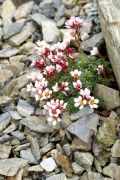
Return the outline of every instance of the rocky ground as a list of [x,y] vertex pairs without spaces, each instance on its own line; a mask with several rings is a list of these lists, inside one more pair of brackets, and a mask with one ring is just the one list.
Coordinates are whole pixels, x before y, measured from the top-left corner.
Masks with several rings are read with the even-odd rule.
[[103,111],[100,115],[92,109],[86,107],[82,110],[76,113],[65,112],[64,115],[62,124],[55,127],[54,128],[47,124],[46,119],[46,112],[39,107],[32,97],[29,92],[26,91],[26,86],[29,82],[27,76],[31,71],[30,64],[36,57],[34,52],[35,42],[43,39],[49,43],[54,43],[65,38],[70,38],[74,44],[74,39],[71,38],[70,31],[64,27],[65,20],[72,15],[79,16],[85,20],[86,24],[81,30],[81,40],[82,38],[81,48],[88,54],[93,47],[97,46],[101,47],[104,41],[99,22],[97,6],[95,2],[91,2],[88,0],[62,0],[44,0],[37,4],[33,1],[28,2],[18,7],[16,7],[12,0],[1,0],[0,3],[0,61],[0,180],[55,180],[120,180],[120,131],[119,126],[120,122],[120,102],[119,91],[102,85],[96,85],[96,94],[103,97],[107,111]]

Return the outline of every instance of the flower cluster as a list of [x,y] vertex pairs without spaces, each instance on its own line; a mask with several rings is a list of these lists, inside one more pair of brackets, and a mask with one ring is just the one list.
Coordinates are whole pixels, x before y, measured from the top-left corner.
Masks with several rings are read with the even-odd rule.
[[[38,41],[36,44],[36,52],[38,56],[38,59],[34,60],[31,65],[33,67],[37,69],[37,71],[31,73],[30,77],[28,78],[32,81],[27,86],[27,90],[30,92],[35,92],[32,94],[34,94],[36,101],[44,101],[45,103],[46,104],[42,107],[47,110],[49,115],[48,120],[48,121],[52,122],[53,125],[56,125],[56,123],[61,121],[62,117],[62,113],[67,109],[67,100],[74,96],[75,98],[73,104],[74,102],[74,107],[81,109],[85,106],[83,105],[88,105],[92,108],[97,108],[98,100],[91,96],[90,93],[89,89],[83,89],[83,84],[81,80],[81,76],[82,72],[78,69],[77,68],[75,60],[75,55],[74,51],[70,46],[70,42],[68,41],[59,42],[56,44],[50,46],[44,41]],[[83,20],[77,17],[71,17],[71,19],[66,22],[66,27],[72,29],[77,30],[81,27],[82,27],[84,23]],[[64,95],[65,99],[59,99],[57,96],[61,94]],[[75,94],[73,95],[74,90]]]

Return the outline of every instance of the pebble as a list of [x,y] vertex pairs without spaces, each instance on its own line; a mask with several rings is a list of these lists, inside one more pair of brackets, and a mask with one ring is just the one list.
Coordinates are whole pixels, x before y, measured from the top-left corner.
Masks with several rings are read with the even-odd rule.
[[97,114],[90,114],[92,115],[85,116],[81,118],[75,122],[70,125],[67,129],[69,132],[75,135],[81,139],[83,141],[87,143],[90,141],[91,134],[91,130],[93,130],[96,134],[97,130],[97,126],[99,121],[99,118]]
[[21,150],[20,153],[20,157],[26,160],[28,160],[28,163],[33,164],[38,164],[38,163],[32,153],[30,148],[29,148],[25,150]]
[[45,169],[45,171],[50,172],[54,171],[56,167],[56,164],[53,158],[52,157],[48,157],[50,158],[43,159],[41,163],[40,164],[43,169]]
[[18,139],[21,140],[25,139],[25,137],[24,133],[19,131],[20,130],[16,130],[16,131],[11,132],[12,136],[13,136]]
[[0,132],[3,131],[10,122],[11,118],[11,116],[9,112],[7,112],[5,113],[0,115]]
[[87,165],[91,166],[93,163],[93,157],[90,153],[86,152],[85,153],[83,152],[76,151],[74,154],[74,158],[75,162],[79,164],[80,165]]
[[22,124],[30,128],[31,130],[42,133],[49,133],[53,132],[53,130],[45,121],[45,117],[39,117],[39,118],[35,116],[28,116],[30,117],[23,118],[21,121]]
[[20,115],[24,117],[27,117],[33,114],[34,112],[34,107],[27,102],[28,101],[22,100],[20,99],[17,106],[17,110]]
[[4,144],[0,144],[0,159],[5,159],[9,158],[10,153],[12,148],[10,145]]
[[72,165],[73,170],[75,174],[80,175],[83,173],[84,169],[83,167],[79,165],[75,162],[73,162]]

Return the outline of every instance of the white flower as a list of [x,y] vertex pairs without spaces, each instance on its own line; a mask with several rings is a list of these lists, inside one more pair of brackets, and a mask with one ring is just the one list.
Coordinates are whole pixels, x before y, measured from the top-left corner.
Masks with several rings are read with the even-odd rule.
[[94,98],[93,96],[92,96],[89,101],[88,103],[91,108],[96,108],[94,109],[98,108],[98,106],[99,100]]
[[79,80],[75,81],[77,82],[73,82],[73,85],[75,89],[80,90],[82,87],[82,82]]
[[87,104],[87,101],[83,99],[82,98],[80,95],[79,97],[74,99],[75,104],[74,105],[75,107],[79,107],[79,109],[82,109],[84,106],[85,105]]
[[50,98],[52,93],[52,90],[49,90],[48,88],[46,89],[42,92],[42,96],[41,100],[44,100]]
[[99,52],[97,47],[93,47],[93,51],[92,49],[90,52],[92,56],[99,55]]
[[57,83],[52,87],[53,91],[53,92],[57,92],[61,89],[58,87],[58,83]]
[[27,85],[27,90],[28,92],[33,91],[35,91],[35,89],[32,83],[31,83]]
[[78,79],[80,77],[81,73],[82,72],[77,69],[75,69],[75,70],[70,72],[71,76],[72,76],[76,79]]
[[98,72],[98,74],[102,74],[104,72],[104,68],[103,65],[98,65],[98,68],[96,69]]

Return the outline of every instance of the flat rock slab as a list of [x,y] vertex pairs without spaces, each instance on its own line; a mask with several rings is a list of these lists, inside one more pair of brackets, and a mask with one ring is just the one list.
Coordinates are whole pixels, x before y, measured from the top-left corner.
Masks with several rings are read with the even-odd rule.
[[8,176],[12,176],[16,175],[16,174],[18,171],[20,169],[25,166],[26,166],[28,161],[20,158],[10,158],[12,159],[8,159],[0,160],[0,175]]
[[99,13],[102,30],[105,39],[108,52],[109,57],[114,71],[119,88],[120,90],[120,1],[118,0],[98,0]]
[[97,130],[97,124],[98,126],[99,119],[98,115],[94,113],[94,114],[89,115],[81,118],[75,122],[70,125],[67,129],[68,131],[78,137],[83,141],[87,143],[88,143],[90,139],[93,132],[93,130],[95,134]]
[[28,22],[23,28],[21,32],[18,34],[14,36],[9,39],[9,43],[13,46],[19,46],[32,35],[36,28],[35,27],[33,23],[32,22]]
[[8,58],[15,55],[19,53],[19,50],[16,48],[5,48],[1,50],[0,51],[0,58],[4,59],[2,58]]
[[49,133],[53,132],[53,130],[45,121],[45,117],[42,117],[42,116],[38,118],[39,117],[34,116],[30,116],[26,118],[23,118],[21,121],[21,123],[29,128],[34,131],[42,133]]

